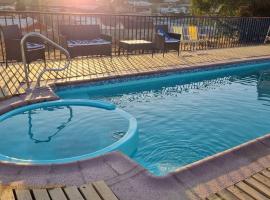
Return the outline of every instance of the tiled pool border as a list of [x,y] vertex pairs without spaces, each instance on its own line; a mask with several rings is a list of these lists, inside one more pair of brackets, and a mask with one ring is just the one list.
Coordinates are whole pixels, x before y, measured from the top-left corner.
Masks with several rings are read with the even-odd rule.
[[[110,185],[115,193],[122,199],[136,199],[132,196],[139,197],[141,192],[151,188],[155,193],[151,192],[147,194],[145,199],[152,199],[158,195],[159,199],[167,199],[169,194],[173,200],[181,195],[185,199],[194,199],[203,198],[210,194],[229,186],[267,167],[270,167],[270,134],[264,136],[250,141],[241,145],[190,164],[179,169],[162,177],[158,177],[151,175],[148,171],[141,167],[136,163],[120,153],[111,153],[89,160],[74,163],[74,165],[81,165],[92,166],[97,163],[111,166],[107,173],[97,167],[92,173],[97,175],[99,170],[102,173],[94,178],[103,179]],[[3,103],[0,107],[0,114],[4,113],[19,107],[39,102],[56,100],[60,98],[54,92],[57,87],[64,88],[77,87],[78,85],[101,84],[116,81],[125,81],[135,77],[135,79],[149,77],[149,75],[154,76],[166,75],[177,72],[179,73],[192,72],[202,70],[210,70],[222,68],[240,64],[252,64],[260,62],[270,62],[270,56],[259,58],[234,61],[192,66],[192,67],[162,70],[119,76],[107,77],[94,80],[75,81],[54,84],[47,88],[42,88],[31,94],[25,94],[0,101]],[[24,184],[40,187],[48,182],[48,177],[45,182],[42,176],[43,172],[36,174],[40,169],[47,168],[52,168],[55,166],[21,166],[5,163],[0,163],[0,180],[5,184],[13,184],[14,187],[20,187]],[[71,163],[65,165],[58,165],[61,169],[58,178],[54,179],[54,183],[49,181],[49,184],[61,184],[68,185],[73,184],[77,185],[85,182],[89,182],[93,181],[90,171],[84,175],[82,180],[78,180],[72,175],[85,168],[79,167],[80,170],[75,170]],[[20,179],[25,179],[23,183],[16,182],[18,176]],[[107,177],[109,171],[115,175],[111,177]],[[73,181],[66,177],[67,176],[73,177]],[[126,191],[125,187],[129,187],[129,192]],[[25,169],[28,174],[24,176]],[[134,184],[139,186],[134,189]],[[33,169],[29,171],[26,169]]]

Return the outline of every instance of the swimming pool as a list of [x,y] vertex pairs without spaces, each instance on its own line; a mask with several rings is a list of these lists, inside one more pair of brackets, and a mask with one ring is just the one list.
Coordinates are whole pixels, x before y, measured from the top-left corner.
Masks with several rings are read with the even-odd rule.
[[163,175],[180,167],[198,160],[233,147],[270,132],[270,122],[268,119],[270,115],[270,72],[270,63],[265,62],[254,64],[245,64],[213,70],[152,76],[117,82],[59,89],[56,93],[63,99],[75,98],[90,99],[97,99],[113,103],[124,110],[132,114],[138,120],[139,134],[139,142],[137,152],[131,157],[153,173],[157,175]]
[[15,109],[0,116],[0,137],[3,138],[0,142],[0,161],[9,163],[33,165],[34,164],[40,165],[69,163],[83,160],[98,156],[113,151],[121,151],[128,155],[132,155],[136,149],[138,140],[137,125],[136,119],[128,113],[118,108],[113,104],[99,101],[83,100],[59,100],[29,105]]

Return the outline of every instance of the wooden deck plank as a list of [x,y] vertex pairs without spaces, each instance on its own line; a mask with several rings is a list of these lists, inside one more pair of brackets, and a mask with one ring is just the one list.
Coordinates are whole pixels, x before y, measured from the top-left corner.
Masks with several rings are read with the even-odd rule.
[[239,198],[238,198],[229,191],[227,190],[223,190],[217,193],[222,199],[229,200],[239,200]]
[[9,189],[1,189],[0,196],[0,200],[15,200],[15,199],[12,189],[8,188]]
[[270,187],[270,179],[263,175],[259,173],[254,175],[253,174],[253,178],[254,178],[258,181],[264,184],[269,187]]
[[79,191],[77,187],[73,186],[72,187],[68,187],[64,188],[64,190],[68,198],[68,199],[73,200],[84,200],[84,199]]
[[243,182],[240,182],[235,185],[246,193],[253,197],[254,199],[259,200],[269,200],[269,198],[267,198],[267,197],[263,195],[259,192],[250,186]]
[[62,189],[60,188],[56,188],[54,189],[49,189],[48,191],[50,196],[52,200],[68,200],[65,195]]
[[46,189],[33,189],[32,192],[33,190],[33,194],[35,198],[35,200],[50,200],[50,198],[48,193]]
[[246,193],[241,190],[235,186],[234,185],[229,187],[226,189],[238,198],[238,199],[243,200],[254,200],[254,198],[253,198]]
[[94,182],[93,185],[95,189],[96,189],[98,193],[103,199],[104,200],[118,200],[118,199],[112,191],[106,184],[104,181],[97,181],[99,182]]
[[262,194],[270,199],[270,189],[268,187],[261,183],[256,180],[257,179],[251,178],[249,178],[245,180],[246,184],[247,182],[248,184],[259,192],[262,193]]
[[15,190],[16,196],[17,196],[17,200],[32,200],[32,197],[30,191],[26,189],[17,189],[19,190]]
[[268,178],[270,178],[270,171],[269,171],[265,169],[266,170],[261,171],[262,174]]
[[84,185],[83,184],[80,188],[79,186],[79,190],[82,192],[83,196],[87,199],[85,200],[102,200],[92,185],[93,184],[88,184]]
[[206,199],[209,200],[224,200],[215,194],[214,194],[210,196]]

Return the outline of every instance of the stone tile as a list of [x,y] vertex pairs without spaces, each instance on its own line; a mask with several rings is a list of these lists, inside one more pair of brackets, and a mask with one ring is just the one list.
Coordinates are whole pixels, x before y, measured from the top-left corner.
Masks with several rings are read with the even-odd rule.
[[0,106],[0,115],[1,115],[13,109],[12,108],[11,106],[10,106]]
[[65,185],[70,186],[74,185],[79,186],[86,183],[85,182],[84,179],[81,173],[79,172],[74,172],[70,173],[60,174],[55,173],[51,173],[47,180],[49,185]]
[[49,173],[52,174],[68,174],[80,172],[80,168],[77,162],[68,164],[53,165],[51,166],[50,171]]
[[20,175],[13,180],[10,184],[17,187],[43,187],[47,185],[48,183],[49,175],[39,175],[41,174],[35,175],[30,175],[22,174],[24,175]]
[[114,169],[117,173],[122,174],[123,174],[137,167],[140,167],[142,170],[143,168],[139,166],[136,162],[133,161],[125,155],[119,152],[114,152],[109,154],[104,157],[104,161]]
[[171,173],[171,175],[176,177],[177,180],[187,188],[193,188],[197,183],[198,185],[197,181],[197,177],[188,169],[190,168],[185,168],[180,171],[178,171]]
[[191,172],[195,178],[196,176],[196,181],[199,182],[205,182],[211,180],[219,175],[218,171],[219,171],[218,169],[213,163],[209,162],[204,162],[195,166],[189,167],[190,174]]
[[91,159],[90,159],[86,161],[82,161],[78,162],[80,167],[81,172],[86,182],[92,182],[100,180],[105,180],[110,179],[116,176],[118,176],[117,172],[106,163],[103,156],[95,158]]
[[239,156],[243,158],[245,158],[252,162],[252,161],[256,161],[257,159],[266,155],[270,154],[270,148],[269,148],[256,140],[255,140],[246,144],[238,146],[233,152],[234,154]]
[[32,176],[36,176],[47,175],[49,174],[51,170],[51,166],[50,165],[47,165],[43,166],[24,166],[22,170],[20,171],[20,175]]
[[0,184],[3,185],[8,185],[16,180],[16,176],[18,175],[13,175],[15,174],[11,175],[0,175]]
[[220,175],[226,174],[231,171],[237,170],[238,169],[242,166],[244,166],[250,163],[250,162],[247,158],[243,157],[240,156],[233,153],[234,152],[233,150],[229,150],[229,151],[224,152],[217,155],[210,160],[207,162],[209,162],[216,166],[216,171],[214,171]]
[[143,173],[123,181],[110,186],[113,191],[119,199],[138,200],[138,199],[143,200],[155,199],[162,200],[180,200],[178,199],[184,200],[188,199],[187,195],[187,191],[171,176],[165,178],[153,177]]
[[5,99],[0,102],[0,106],[6,106],[11,104],[14,103],[21,101],[21,98],[18,96],[13,96],[13,97],[6,99]]
[[257,140],[269,148],[270,148],[270,134],[267,135],[263,137],[257,138]]
[[270,154],[267,155],[260,158],[258,158],[257,162],[260,166],[264,168],[268,168],[270,165]]
[[233,183],[236,183],[246,178],[247,174],[248,174],[250,173],[242,172],[241,169],[233,171],[232,171],[225,175],[228,176]]
[[121,182],[134,176],[136,176],[142,173],[146,173],[147,170],[143,169],[139,167],[135,168],[134,168],[130,171],[124,174],[120,175],[117,176],[107,180],[107,184],[111,185],[115,184],[119,182]]
[[0,163],[0,176],[5,175],[12,175],[16,176],[17,175],[22,171],[23,167],[24,166],[9,164]]
[[11,103],[10,105],[13,109],[25,106],[27,105],[27,102],[22,100],[18,100],[18,101]]

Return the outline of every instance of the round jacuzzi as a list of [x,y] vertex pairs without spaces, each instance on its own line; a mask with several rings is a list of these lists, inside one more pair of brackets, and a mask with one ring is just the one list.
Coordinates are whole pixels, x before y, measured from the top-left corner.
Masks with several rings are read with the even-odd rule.
[[0,162],[9,162],[19,164],[56,164],[73,162],[94,157],[113,151],[120,151],[130,156],[136,151],[138,139],[137,122],[135,118],[125,111],[118,108],[113,104],[98,101],[82,100],[61,100],[34,104],[13,110],[0,116]]

